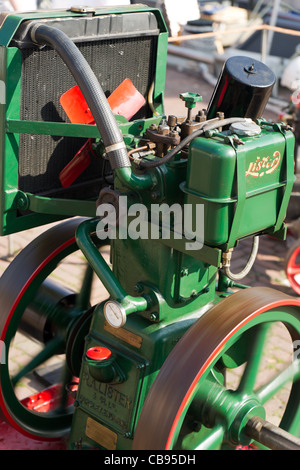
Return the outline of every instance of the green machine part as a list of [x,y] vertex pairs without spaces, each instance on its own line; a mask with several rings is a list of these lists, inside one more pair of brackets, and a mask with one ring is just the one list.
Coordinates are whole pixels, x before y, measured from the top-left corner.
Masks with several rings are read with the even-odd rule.
[[232,249],[238,240],[255,233],[261,233],[269,227],[269,231],[278,232],[282,229],[290,193],[294,180],[293,158],[294,147],[293,134],[282,131],[279,125],[265,122],[255,136],[242,137],[238,140],[227,134],[214,133],[210,139],[194,141],[187,172],[187,179],[183,186],[186,196],[185,203],[193,205],[199,203],[204,205],[205,219],[204,223],[205,229],[204,239],[206,244],[213,246],[225,246]]
[[[74,9],[69,11],[4,15],[0,32],[1,81],[5,83],[6,99],[0,104],[1,146],[1,235],[8,234],[64,218],[71,218],[44,233],[25,248],[9,267],[0,280],[2,315],[0,319],[1,343],[9,345],[18,329],[44,342],[44,349],[12,379],[7,360],[0,367],[0,402],[3,416],[17,429],[32,438],[46,440],[68,435],[68,449],[96,449],[113,450],[227,448],[250,444],[254,438],[253,423],[266,419],[264,404],[289,380],[295,382],[281,423],[290,447],[300,445],[293,437],[299,435],[299,360],[257,392],[254,385],[268,326],[277,321],[284,323],[294,342],[300,337],[299,302],[272,290],[252,289],[230,281],[223,273],[223,255],[236,246],[241,239],[266,234],[285,238],[284,219],[293,183],[294,136],[285,125],[235,117],[207,120],[203,109],[192,119],[192,111],[202,96],[194,93],[181,93],[188,109],[188,119],[164,116],[163,101],[168,33],[160,11],[139,5],[124,8]],[[59,106],[61,95],[76,84],[54,49],[32,40],[41,23],[63,33],[77,45],[108,94],[129,75],[145,99],[145,105],[131,121],[116,115],[116,125],[124,140],[108,145],[97,126],[69,122]],[[56,413],[40,413],[26,408],[18,399],[14,387],[19,380],[53,356],[65,353],[62,383],[62,397]],[[72,294],[48,282],[58,263],[79,249],[87,261],[87,270],[78,292]],[[89,140],[93,153],[93,163],[70,187],[62,188],[57,175]],[[246,363],[246,371],[237,390],[227,390],[226,369],[233,370]],[[106,300],[96,305],[89,305],[94,274],[108,291]],[[66,405],[66,387],[75,376],[78,386],[70,406]],[[110,266],[100,252],[104,244],[110,244]],[[103,209],[107,203],[116,217],[113,225]],[[273,445],[264,432],[257,440]],[[108,157],[122,151],[123,162]],[[201,224],[185,224],[185,214]],[[285,438],[273,429],[281,448]],[[233,295],[230,287],[242,288]],[[245,126],[241,135],[237,123]],[[50,82],[46,72],[50,62]]]
[[[124,290],[123,294],[118,292],[114,284],[107,286],[112,302],[112,314],[119,317],[114,326],[105,310],[110,302],[104,303],[96,309],[86,343],[77,397],[70,443],[71,448],[91,448],[97,443],[100,448],[121,449],[130,449],[138,417],[155,378],[177,342],[211,307],[222,299],[224,286],[221,273],[218,278],[222,251],[235,245],[239,239],[254,234],[265,233],[282,234],[283,220],[293,181],[293,134],[289,131],[263,121],[258,135],[239,139],[239,145],[233,142],[229,132],[212,132],[195,140],[190,147],[188,162],[174,161],[164,167],[164,185],[157,183],[155,195],[171,205],[180,200],[183,208],[187,203],[194,207],[198,204],[204,204],[204,243],[201,249],[188,251],[185,247],[187,241],[184,237],[180,240],[174,238],[154,240],[148,237],[135,239],[117,237],[111,241],[111,258],[114,275]],[[96,377],[94,371],[95,363],[88,358],[89,351],[97,348],[109,350],[116,366],[114,378],[108,383]],[[77,234],[78,242],[83,252],[88,257],[89,232],[93,230],[81,226]],[[126,190],[117,179],[116,186],[121,194],[127,194],[128,209],[136,201]],[[149,191],[143,191],[140,196],[150,212],[152,206]],[[127,309],[129,296],[136,305],[136,313]],[[140,298],[147,299],[147,307],[140,306]],[[105,361],[99,361],[101,371],[107,366]],[[104,280],[103,270],[98,268],[99,278]],[[222,182],[225,173],[226,185],[216,184],[216,180]],[[250,174],[259,172],[263,175],[266,170],[265,178]],[[261,159],[267,166],[255,166]],[[236,216],[240,222],[238,228],[234,228]],[[174,180],[182,198],[174,190]],[[122,306],[125,315],[122,321]],[[108,370],[112,367],[108,360]]]

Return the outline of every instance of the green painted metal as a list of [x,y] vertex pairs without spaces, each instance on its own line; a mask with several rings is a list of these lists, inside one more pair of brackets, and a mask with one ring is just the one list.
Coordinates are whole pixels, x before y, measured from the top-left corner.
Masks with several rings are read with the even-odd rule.
[[200,138],[193,141],[187,172],[187,181],[181,186],[186,195],[186,202],[191,204],[202,203],[205,209],[205,244],[228,249],[233,247],[238,239],[272,228],[274,233],[282,228],[294,179],[293,160],[293,136],[290,131],[286,131],[279,125],[275,126],[262,122],[262,133],[253,137],[242,137],[239,144],[234,144],[232,139],[228,139],[226,133],[210,133],[207,139]]
[[[11,13],[7,12],[1,17],[2,21],[0,25],[0,44],[3,46],[8,47],[12,38],[22,22],[30,20],[35,20],[49,18],[77,17],[88,16],[91,14],[89,13],[76,12],[70,10],[62,10],[58,12],[54,10],[44,11],[17,12]],[[158,20],[159,28],[165,33],[167,32],[167,28],[159,10],[154,9],[150,9],[141,4],[133,7],[122,6],[111,9],[109,8],[95,8],[93,15],[102,15],[123,13],[127,11],[132,12],[153,11]]]
[[[117,240],[112,241],[113,252],[112,259],[115,275],[120,281],[125,290],[131,295],[136,295],[137,291],[151,296],[155,299],[154,306],[143,314],[148,318],[153,318],[153,314],[156,321],[180,319],[214,300],[216,281],[216,268],[198,260],[189,255],[180,252],[155,240]],[[128,272],[125,268],[129,262],[132,269]],[[139,263],[141,259],[145,260],[143,264]]]
[[[49,197],[18,190],[18,166],[19,136],[23,134],[93,139],[98,158],[106,158],[97,126],[57,122],[25,121],[20,120],[21,87],[21,56],[19,48],[9,46],[11,39],[22,23],[28,20],[85,16],[85,12],[34,12],[4,16],[0,32],[0,81],[6,84],[5,100],[0,101],[0,146],[2,155],[0,172],[1,212],[1,235],[9,234],[68,217],[83,216],[88,219],[70,221],[41,236],[19,256],[0,281],[4,301],[17,304],[4,309],[5,314],[2,320],[2,338],[9,346],[27,308],[34,308],[41,317],[46,316],[56,333],[39,354],[17,374],[11,383],[7,365],[1,364],[0,375],[2,400],[16,427],[33,437],[52,438],[70,429],[69,448],[106,448],[105,430],[117,450],[130,450],[139,417],[148,394],[162,366],[185,334],[198,321],[207,318],[212,306],[231,295],[231,288],[248,289],[245,285],[231,281],[221,272],[223,252],[234,247],[241,238],[263,233],[270,233],[285,238],[284,218],[293,182],[293,134],[282,126],[260,121],[261,135],[238,138],[226,132],[210,131],[190,144],[188,155],[184,148],[169,162],[148,170],[141,170],[138,165],[114,170],[114,202],[126,197],[125,211],[142,202],[147,212],[146,228],[148,236],[153,226],[150,216],[153,205],[176,204],[183,210],[188,203],[196,210],[199,204],[204,204],[204,243],[192,250],[188,236],[172,222],[169,235],[165,237],[161,218],[158,224],[158,238],[124,236],[124,227],[119,224],[113,241],[99,237],[95,200]],[[254,390],[265,339],[265,326],[277,321],[285,323],[295,339],[300,336],[299,318],[292,308],[284,307],[266,312],[234,332],[200,379],[189,402],[193,426],[184,408],[176,433],[178,450],[223,448],[251,442],[244,432],[247,420],[254,415],[265,416],[264,404],[290,380],[294,380],[295,386],[283,422],[284,427],[294,434],[298,432],[300,417],[297,397],[298,393],[299,366],[291,366],[258,391]],[[22,406],[14,393],[13,384],[54,355],[66,353],[66,365],[63,386],[74,374],[80,378],[74,409],[64,408],[60,415],[32,413]],[[95,15],[150,11],[155,14],[160,31],[156,49],[151,118],[129,122],[121,116],[116,118],[129,152],[148,143],[144,133],[150,126],[159,124],[164,117],[164,95],[168,33],[160,12],[141,5],[126,8],[96,9]],[[42,283],[52,274],[58,263],[79,248],[89,264],[75,302],[69,310],[46,302]],[[126,312],[126,324],[119,330],[109,326],[104,316],[105,302],[109,299],[119,302]],[[238,390],[228,391],[223,369],[234,370],[247,361],[247,365]],[[111,364],[99,364],[87,359],[85,352],[93,346],[108,347],[112,354]],[[94,273],[109,293],[106,300],[95,306],[89,306]],[[15,272],[22,265],[26,266],[26,274],[22,274],[7,301],[6,294]],[[201,97],[197,94],[187,93],[181,95],[190,111]],[[98,249],[109,241],[111,245],[111,268]],[[92,439],[89,426],[93,426],[103,432],[98,439]],[[127,228],[134,222],[134,216],[127,216]],[[146,159],[158,158],[149,154]],[[195,421],[202,425],[198,430]]]
[[68,217],[73,216],[87,216],[94,217],[96,213],[95,201],[82,201],[63,199],[56,198],[56,199],[39,196],[27,193],[23,193],[20,191],[17,196],[17,207],[22,210],[32,210],[34,213],[59,215]]
[[[96,402],[102,402],[97,414],[97,419],[117,435],[117,450],[130,450],[138,415],[155,377],[163,362],[185,331],[190,327],[194,320],[189,314],[179,322],[151,322],[140,315],[130,314],[124,329],[139,338],[139,345],[130,347],[125,337],[123,341],[113,334],[115,332],[106,329],[103,312],[103,305],[99,305],[93,318],[90,333],[86,339],[85,350],[96,345],[107,347],[111,350],[126,376],[127,380],[121,383],[106,384],[95,381],[89,371],[87,361],[83,360],[81,373],[85,378],[79,386],[74,414],[74,421],[77,425],[72,427],[69,443],[69,449],[76,449],[80,430],[86,428],[88,417],[96,418],[90,411],[91,387],[94,391]],[[86,436],[81,440],[81,446],[83,450],[92,448],[96,443]],[[201,311],[193,312],[199,315]],[[101,449],[101,445],[95,445]]]
[[136,175],[133,171],[131,167],[127,167],[125,168],[117,169],[115,172],[116,177],[119,179],[122,184],[130,189],[139,190],[143,190],[151,188],[154,186],[153,176],[149,173],[141,175]]
[[[298,402],[299,360],[266,381],[260,389],[256,387],[268,334],[273,324],[282,320],[296,339],[300,335],[299,316],[295,307],[283,307],[276,310],[272,309],[243,326],[238,332],[229,338],[225,346],[210,365],[195,387],[195,392],[190,402],[183,410],[176,435],[177,442],[173,450],[234,450],[238,445],[247,446],[253,441],[245,434],[245,425],[252,416],[266,417],[265,405],[271,399],[275,398],[290,381],[294,384],[288,406],[283,417],[282,427],[292,433],[299,433],[299,409]],[[86,341],[86,348],[94,346],[104,346],[112,350],[119,365],[125,355],[131,369],[138,363],[141,374],[138,381],[129,374],[126,382],[112,384],[110,388],[92,377],[84,360],[81,373],[84,380],[79,386],[74,417],[75,424],[72,428],[70,439],[70,448],[75,449],[82,429],[86,429],[88,417],[96,417],[90,410],[91,388],[95,391],[95,403],[101,401],[102,405],[97,414],[97,418],[117,435],[117,450],[129,450],[137,419],[134,410],[139,414],[143,403],[159,370],[174,346],[195,321],[190,315],[181,318],[181,322],[165,321],[151,324],[139,315],[129,315],[125,330],[141,339],[134,347],[129,345],[125,335],[123,339],[111,330],[106,329],[102,304],[94,315],[90,333]],[[246,367],[238,387],[232,390],[226,384],[224,366],[232,373],[245,361]],[[117,404],[112,408],[112,402],[116,403],[116,396],[128,403],[127,419],[118,419],[125,415],[121,405]],[[96,444],[86,435],[81,441],[81,449],[91,449]],[[206,308],[193,311],[199,319],[206,312]],[[98,441],[98,448],[103,448]],[[116,340],[119,344],[116,350]]]
[[[7,133],[17,134],[48,135],[57,136],[76,137],[80,136],[84,138],[89,138],[100,139],[101,137],[98,128],[94,125],[78,124],[55,122],[33,121],[25,121],[7,118],[6,123],[6,129]],[[158,124],[162,118],[162,116],[139,120],[128,122],[123,116],[115,115],[116,119],[122,132],[124,135],[129,134],[136,136],[140,135],[153,123]]]
[[[242,333],[241,337],[236,336],[230,340],[226,346],[226,350],[221,353],[215,363],[210,366],[208,375],[199,384],[191,406],[195,419],[205,423],[206,430],[202,429],[198,434],[198,441],[195,448],[202,450],[209,450],[226,449],[228,444],[232,446],[238,445],[247,446],[253,441],[245,434],[245,424],[250,417],[256,415],[265,417],[265,404],[277,395],[291,381],[294,385],[289,406],[284,414],[281,427],[292,433],[299,433],[299,410],[298,405],[295,401],[295,394],[300,375],[299,361],[295,362],[268,380],[261,388],[255,389],[267,340],[272,324],[280,318],[291,328],[296,328],[299,335],[299,326],[298,321],[288,308],[280,311],[271,311],[263,317],[257,319],[253,324],[250,331]],[[228,389],[224,383],[220,382],[220,377],[217,372],[216,364],[222,360],[222,356],[226,355],[225,364],[232,352],[235,356],[235,342],[238,342],[239,355],[244,347],[247,355],[246,368],[242,374],[238,388],[232,391]],[[186,449],[192,449],[187,437],[183,443]],[[232,362],[230,368],[232,370],[240,365]],[[206,439],[208,434],[211,439]]]
[[127,294],[125,290],[122,287],[119,279],[117,278],[109,267],[101,254],[92,238],[92,234],[97,233],[97,226],[99,222],[99,219],[92,219],[83,223],[78,227],[76,235],[77,243],[83,253],[86,257],[90,265],[103,284],[110,294],[111,298],[120,302],[128,313],[146,310],[148,307],[148,301],[143,297],[133,297]]

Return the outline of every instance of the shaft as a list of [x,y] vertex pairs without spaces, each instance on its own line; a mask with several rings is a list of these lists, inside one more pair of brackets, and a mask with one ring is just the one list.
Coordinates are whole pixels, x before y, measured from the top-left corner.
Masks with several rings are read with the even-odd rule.
[[300,439],[294,436],[280,428],[268,422],[257,416],[255,416],[249,420],[246,426],[246,434],[250,437],[272,450],[300,450]]

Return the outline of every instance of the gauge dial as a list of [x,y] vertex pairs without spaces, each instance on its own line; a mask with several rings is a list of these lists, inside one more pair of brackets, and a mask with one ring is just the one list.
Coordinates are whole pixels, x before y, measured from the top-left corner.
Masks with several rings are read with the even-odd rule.
[[126,320],[126,313],[124,308],[119,302],[115,301],[107,301],[104,307],[104,314],[107,321],[111,326],[115,328],[119,328],[123,326],[125,324]]

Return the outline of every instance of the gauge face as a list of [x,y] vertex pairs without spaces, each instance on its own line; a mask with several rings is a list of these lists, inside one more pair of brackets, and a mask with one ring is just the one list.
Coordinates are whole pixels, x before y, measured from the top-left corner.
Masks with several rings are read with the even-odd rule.
[[123,326],[125,324],[126,320],[126,314],[125,310],[121,304],[115,301],[107,301],[104,307],[104,314],[107,321],[111,326],[115,328],[119,328]]

